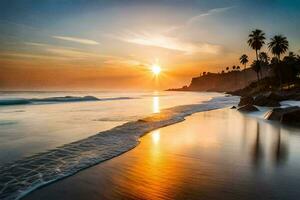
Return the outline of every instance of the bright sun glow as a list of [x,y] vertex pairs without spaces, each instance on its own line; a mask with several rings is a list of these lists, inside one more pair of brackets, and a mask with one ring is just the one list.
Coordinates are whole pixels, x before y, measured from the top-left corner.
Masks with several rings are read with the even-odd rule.
[[157,65],[153,65],[151,71],[152,69],[153,74],[155,75],[159,75],[161,71],[161,67]]
[[152,136],[152,140],[154,144],[158,144],[160,139],[160,130],[157,130],[153,131],[153,132],[151,136]]

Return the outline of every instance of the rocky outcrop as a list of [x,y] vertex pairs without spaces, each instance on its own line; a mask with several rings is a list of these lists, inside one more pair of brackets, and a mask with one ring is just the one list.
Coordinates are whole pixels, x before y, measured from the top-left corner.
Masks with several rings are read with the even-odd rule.
[[254,105],[248,104],[249,105],[245,105],[237,109],[240,111],[243,112],[252,112],[259,111]]
[[286,100],[285,96],[280,95],[272,92],[268,92],[270,93],[260,94],[258,95],[254,98],[250,96],[247,96],[241,97],[239,104],[239,106],[250,105],[262,106],[269,107],[277,107],[281,106],[280,103],[280,101]]
[[266,114],[265,119],[278,121],[288,123],[300,123],[300,107],[296,106],[292,106],[294,107],[282,108],[275,108]]
[[249,96],[245,96],[247,97],[242,97],[241,96],[240,101],[238,105],[238,106],[253,105],[254,103],[254,98]]
[[259,111],[258,108],[257,108],[253,105],[254,103],[254,98],[249,96],[245,97],[241,97],[240,101],[238,105],[239,106],[238,111],[247,112],[252,112]]
[[286,123],[300,124],[300,109],[298,106],[298,109],[288,113],[284,114],[281,119],[281,122]]
[[272,93],[268,95],[259,95],[255,97],[254,101],[254,105],[260,106],[273,107],[279,107],[280,105],[279,101],[282,101],[278,99],[280,98],[278,98]]
[[281,94],[277,92],[269,92],[265,95],[270,99],[278,101],[283,101],[289,99],[289,96],[282,94]]

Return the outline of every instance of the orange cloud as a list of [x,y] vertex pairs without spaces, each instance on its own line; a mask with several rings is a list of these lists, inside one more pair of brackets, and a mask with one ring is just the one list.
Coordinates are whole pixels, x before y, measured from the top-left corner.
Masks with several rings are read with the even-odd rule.
[[148,46],[163,48],[182,52],[186,54],[192,54],[201,53],[216,54],[220,53],[220,52],[222,48],[220,45],[211,44],[207,43],[198,43],[185,41],[181,39],[173,37],[171,37],[161,34],[152,34],[145,32],[141,34],[137,33],[134,33],[130,32],[129,34],[118,38],[123,41],[127,42],[141,45]]

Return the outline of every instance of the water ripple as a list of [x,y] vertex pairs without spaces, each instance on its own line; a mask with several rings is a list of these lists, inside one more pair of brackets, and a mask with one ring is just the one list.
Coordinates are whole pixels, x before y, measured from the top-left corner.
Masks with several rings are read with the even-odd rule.
[[146,118],[124,124],[79,141],[64,145],[55,149],[18,160],[18,161],[0,166],[0,199],[18,199],[33,190],[44,185],[71,175],[79,171],[91,166],[119,155],[133,148],[139,143],[139,139],[142,135],[155,129],[176,123],[184,120],[184,117],[200,111],[206,111],[230,106],[237,103],[239,97],[218,97],[206,102],[202,104],[198,104],[179,106],[163,110],[159,113],[156,113]]

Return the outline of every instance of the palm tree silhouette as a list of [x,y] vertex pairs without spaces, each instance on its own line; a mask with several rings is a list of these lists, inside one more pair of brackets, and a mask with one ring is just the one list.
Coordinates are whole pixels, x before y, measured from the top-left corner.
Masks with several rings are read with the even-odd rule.
[[239,59],[241,64],[244,65],[244,84],[246,85],[247,84],[246,77],[246,66],[249,61],[248,58],[249,57],[245,54],[243,54]]
[[251,63],[251,67],[257,74],[257,78],[259,82],[259,73],[261,69],[261,64],[259,60],[254,60],[252,64]]
[[[270,59],[270,58],[266,52],[260,52],[259,55],[259,59],[261,62],[261,66],[262,64],[261,68],[266,67],[268,66]],[[261,70],[260,72],[261,78],[263,75],[263,70]]]
[[256,54],[256,62],[253,62],[252,67],[255,71],[256,72],[258,77],[258,82],[259,80],[259,73],[261,69],[262,68],[258,65],[262,64],[259,62],[258,51],[262,48],[265,43],[265,34],[262,30],[258,29],[254,29],[249,35],[249,38],[247,42],[250,47],[255,50]]
[[257,29],[253,30],[249,35],[249,38],[247,42],[250,47],[255,50],[256,54],[256,60],[258,60],[258,51],[262,48],[265,43],[265,34],[262,30]]
[[[297,59],[297,55],[293,52],[289,52],[288,57],[291,59]],[[298,56],[299,56],[299,55],[298,54]]]
[[282,85],[282,79],[280,65],[280,58],[281,54],[285,54],[288,49],[289,45],[288,41],[286,37],[282,35],[275,35],[268,44],[268,47],[270,51],[271,51],[273,55],[277,57],[277,63],[275,63],[276,68],[278,68],[274,71],[276,71],[279,78],[280,84],[280,89]]
[[270,58],[266,52],[260,52],[259,54],[259,58],[263,63],[267,65],[268,63],[269,65]]
[[246,64],[249,62],[248,57],[246,54],[243,54],[239,59],[241,64],[245,65],[244,66],[244,69],[246,69]]
[[285,54],[288,49],[289,45],[288,41],[286,37],[282,35],[275,35],[268,44],[269,51],[270,49],[272,53],[272,54],[278,58],[278,61],[280,61],[280,58],[281,54]]

